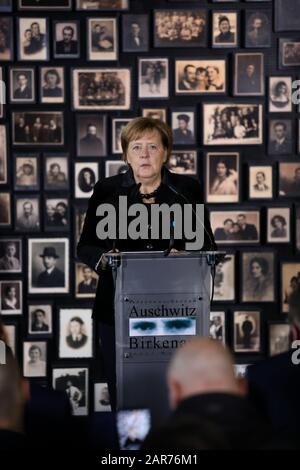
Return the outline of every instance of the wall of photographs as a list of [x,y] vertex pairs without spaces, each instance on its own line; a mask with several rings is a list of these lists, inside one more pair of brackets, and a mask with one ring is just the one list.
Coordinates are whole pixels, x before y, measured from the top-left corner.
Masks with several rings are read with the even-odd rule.
[[[0,4],[0,73],[6,87],[1,89],[2,98],[6,97],[6,105],[0,105],[0,272],[1,312],[11,343],[23,364],[24,375],[65,390],[69,387],[67,376],[79,391],[72,402],[74,413],[80,415],[109,409],[95,327],[90,318],[97,278],[92,271],[75,260],[75,249],[89,198],[96,180],[125,170],[121,159],[120,132],[130,118],[140,115],[162,118],[172,126],[174,133],[174,150],[170,163],[171,170],[198,178],[203,186],[203,197],[209,208],[212,226],[220,248],[228,251],[227,259],[217,268],[215,298],[211,315],[211,336],[227,342],[235,353],[239,372],[248,364],[286,349],[289,342],[289,327],[286,321],[289,304],[300,299],[300,213],[299,106],[292,102],[300,95],[292,84],[299,78],[300,54],[300,0],[200,1],[152,0],[151,4],[137,0],[2,0]],[[51,270],[51,279],[46,277],[45,269]],[[73,339],[79,333],[80,340]]]

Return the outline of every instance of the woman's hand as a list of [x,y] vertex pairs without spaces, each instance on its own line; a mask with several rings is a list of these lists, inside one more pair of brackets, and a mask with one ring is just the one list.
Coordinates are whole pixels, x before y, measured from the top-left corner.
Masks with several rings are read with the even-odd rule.
[[111,250],[106,253],[103,254],[101,258],[100,264],[100,268],[101,270],[105,270],[107,269],[108,261],[108,257],[106,255],[109,253],[115,253],[113,252],[119,253],[119,250],[117,249],[113,250]]

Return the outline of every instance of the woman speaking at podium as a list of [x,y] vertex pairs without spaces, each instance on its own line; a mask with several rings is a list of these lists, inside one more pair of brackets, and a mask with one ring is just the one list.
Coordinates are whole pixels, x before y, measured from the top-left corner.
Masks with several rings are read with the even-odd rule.
[[[116,209],[117,219],[119,214],[118,209],[120,196],[127,196],[127,207],[137,203],[145,204],[149,210],[151,204],[166,204],[170,206],[176,203],[181,205],[202,203],[202,191],[198,180],[188,176],[172,173],[166,168],[172,149],[172,130],[163,121],[143,117],[139,117],[131,120],[123,130],[121,136],[121,142],[123,153],[123,158],[129,167],[127,172],[99,180],[95,185],[93,194],[90,199],[82,232],[77,249],[77,254],[79,259],[99,274],[99,279],[93,311],[93,318],[99,325],[99,331],[105,371],[110,394],[112,409],[114,409],[116,401],[114,307],[114,291],[112,271],[108,264],[106,253],[113,251],[180,251],[185,249],[185,239],[155,239],[151,239],[151,225],[148,226],[149,239],[99,239],[96,232],[96,228],[100,218],[96,214],[97,207],[104,203],[113,205]],[[202,250],[217,250],[206,210],[204,222],[204,242]]]

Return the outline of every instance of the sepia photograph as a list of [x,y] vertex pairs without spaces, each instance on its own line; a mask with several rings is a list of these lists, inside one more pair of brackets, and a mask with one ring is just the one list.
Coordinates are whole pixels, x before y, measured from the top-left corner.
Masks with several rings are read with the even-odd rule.
[[203,118],[204,128],[203,141],[204,145],[258,145],[263,143],[263,104],[220,103],[218,104],[205,103],[203,106]]
[[106,160],[105,163],[105,177],[108,177],[123,173],[127,171],[129,167],[128,166],[124,161],[120,160]]
[[292,77],[280,76],[273,76],[269,78],[269,112],[292,112]]
[[257,252],[245,252],[241,253],[242,279],[241,300],[243,302],[275,302],[275,283],[276,281],[274,272],[275,270],[274,252],[262,251]]
[[112,153],[117,154],[121,154],[123,153],[121,143],[121,134],[123,130],[126,126],[131,120],[131,118],[112,118]]
[[81,203],[74,205],[74,219],[75,241],[74,239],[76,246],[78,242],[83,228],[83,227],[87,210],[87,203],[82,203],[81,201]]
[[190,59],[192,60],[175,59],[175,92],[177,95],[184,94],[223,93],[223,95],[226,91],[226,59],[216,60],[200,60]]
[[249,190],[248,199],[273,199],[273,169],[272,165],[249,165],[249,174],[248,178],[249,184]]
[[92,162],[75,162],[75,173],[74,177],[75,187],[75,198],[90,198],[93,192],[94,187],[99,178],[99,168],[98,163]]
[[267,10],[246,10],[245,46],[249,48],[253,48],[270,47],[271,45],[272,22],[272,18],[271,11]]
[[91,315],[93,310],[82,308],[74,309],[59,309],[59,358],[91,358],[93,353],[93,321]]
[[19,9],[22,10],[71,10],[72,6],[72,0],[18,0],[19,2]]
[[214,294],[213,301],[226,302],[231,302],[235,300],[235,255],[227,252],[226,256],[222,259],[219,262],[216,266],[216,269],[214,283]]
[[43,304],[45,303],[33,303],[31,302],[28,306],[28,331],[29,335],[33,335],[46,336],[52,334],[52,313],[53,308],[51,303]]
[[13,43],[13,36],[14,32],[13,25],[13,20],[11,17],[7,17],[1,16],[0,19],[0,61],[12,61],[14,56],[13,49],[14,48]]
[[168,169],[172,172],[178,174],[197,175],[197,152],[193,150],[189,150],[175,151],[173,150],[171,154],[170,158],[167,164]]
[[5,322],[4,325],[5,330],[5,334],[7,338],[7,344],[10,349],[11,349],[13,356],[16,356],[17,348],[18,329],[18,325],[17,322],[15,322],[9,321],[9,323]]
[[0,273],[22,273],[22,239],[8,238],[0,238]]
[[35,103],[36,99],[35,94],[35,68],[12,67],[10,70],[10,102],[23,104],[24,103]]
[[129,8],[129,0],[76,0],[76,6],[77,10],[125,10]]
[[33,342],[25,341],[23,344],[23,373],[24,377],[46,377],[47,373],[47,343],[44,341]]
[[44,230],[47,231],[64,232],[70,230],[70,214],[69,199],[65,198],[57,198],[45,197],[44,210],[43,212],[44,216]]
[[34,238],[28,239],[28,292],[31,294],[50,294],[69,293],[69,239],[65,238]]
[[299,16],[300,6],[300,0],[275,0],[274,10],[275,14],[275,25],[274,27],[276,32],[291,31],[300,31],[300,20]]
[[75,20],[73,21],[64,22],[62,21],[54,21],[54,45],[53,49],[55,58],[76,58],[80,57],[80,30],[79,21]]
[[286,68],[295,67],[300,67],[300,39],[292,38],[284,38],[280,37],[279,40],[279,65],[282,69]]
[[138,95],[139,99],[155,98],[158,99],[165,99],[169,98],[169,58],[138,58]]
[[64,145],[64,119],[63,112],[59,112],[51,111],[53,112],[40,111],[38,112],[12,112],[13,138],[13,145],[52,145]]
[[209,337],[211,339],[217,340],[221,342],[225,345],[226,343],[226,334],[225,315],[225,311],[212,311],[211,310],[210,315]]
[[298,205],[297,204],[295,209],[296,215],[295,232],[295,237],[296,247],[297,251],[300,251],[300,206]]
[[0,81],[1,85],[0,90],[0,119],[4,118],[5,109],[6,99],[6,94],[7,90],[6,89],[6,85],[4,81],[4,67],[1,67],[0,65]]
[[142,108],[142,117],[148,117],[153,119],[157,119],[162,121],[166,123],[167,121],[167,109],[165,108]]
[[11,224],[11,193],[7,192],[1,192],[0,195],[0,227],[9,227]]
[[88,368],[53,368],[53,380],[52,385],[54,389],[65,392],[70,402],[72,414],[76,416],[84,416],[88,415]]
[[259,210],[239,210],[232,211],[228,210],[222,211],[210,211],[210,220],[212,229],[216,242],[222,244],[257,244],[260,240],[260,214]]
[[40,188],[40,173],[39,154],[14,154],[14,189],[17,191],[38,191]]
[[279,196],[288,197],[300,197],[300,164],[293,162],[285,162],[287,163],[279,162]]
[[0,0],[0,12],[11,12],[12,10],[12,0]]
[[22,304],[23,298],[22,285],[22,281],[10,280],[0,280],[0,290],[1,306],[0,313],[3,315],[11,315],[22,314]]
[[35,232],[40,231],[40,197],[31,195],[27,198],[20,196],[15,196],[15,230],[25,232]]
[[0,127],[0,184],[6,184],[7,182],[7,132],[7,128],[5,124],[1,124]]
[[291,209],[288,207],[267,207],[267,243],[289,243],[291,240],[290,225],[290,221]]
[[240,157],[239,153],[233,153],[222,152],[218,153],[206,153],[206,201],[209,203],[232,203],[239,202],[240,184]]
[[94,386],[94,411],[97,412],[110,412],[111,408],[109,392],[107,383],[95,383]]
[[264,55],[261,53],[236,53],[234,57],[235,62],[234,85],[234,96],[264,96],[265,90],[264,83],[265,79],[264,62]]
[[269,138],[268,153],[271,155],[288,155],[293,153],[292,123],[292,119],[270,119],[269,122]]
[[196,143],[195,134],[195,108],[181,108],[176,110],[174,109],[171,110],[171,125],[173,133],[173,145],[193,145]]
[[148,15],[144,14],[123,14],[122,17],[122,44],[123,52],[144,52],[149,50],[149,23]]
[[238,12],[236,11],[222,10],[224,11],[213,11],[212,40],[212,47],[219,48],[232,48],[238,46]]
[[40,101],[43,103],[65,103],[65,80],[64,67],[40,67]]
[[260,352],[261,346],[261,331],[260,333],[261,326],[260,311],[247,310],[247,311],[233,311],[234,331],[234,352],[237,353],[256,353]]
[[283,313],[287,313],[295,309],[299,309],[300,295],[300,263],[294,262],[283,262],[281,265],[281,295],[282,303],[281,307]]
[[96,273],[88,266],[82,263],[75,263],[75,296],[77,298],[95,298],[96,291],[97,287],[98,277]]
[[129,68],[100,68],[90,69],[73,69],[73,106],[75,110],[126,110],[130,109],[131,99],[131,72]]
[[63,154],[59,154],[55,155],[53,154],[49,154],[44,156],[44,189],[49,190],[57,191],[58,190],[68,190],[70,181],[69,180],[69,167],[68,156]]
[[107,129],[107,116],[98,114],[77,114],[76,119],[77,150],[77,156],[82,157],[99,157],[107,155],[107,143],[106,139]]
[[291,332],[291,326],[287,323],[269,323],[269,356],[273,356],[287,352],[290,350],[291,346],[290,336]]
[[203,9],[194,9],[180,9],[154,10],[154,47],[205,47],[207,42],[207,12]]
[[118,27],[116,18],[105,18],[88,18],[87,21],[87,59],[93,61],[114,61],[118,60]]
[[47,19],[38,17],[32,18],[25,17],[21,18],[18,18],[18,59],[24,61],[49,61],[49,25]]

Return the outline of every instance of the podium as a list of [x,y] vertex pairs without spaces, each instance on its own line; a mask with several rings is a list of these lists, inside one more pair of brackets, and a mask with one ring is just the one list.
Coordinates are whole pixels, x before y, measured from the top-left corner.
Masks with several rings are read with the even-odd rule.
[[109,254],[108,259],[113,272],[115,287],[116,368],[117,384],[117,409],[132,409],[145,408],[150,409],[153,425],[160,424],[169,412],[166,377],[168,363],[175,350],[194,336],[209,336],[210,307],[212,279],[211,275],[220,252],[185,252],[171,253],[165,257],[163,252],[123,252],[119,254]]

